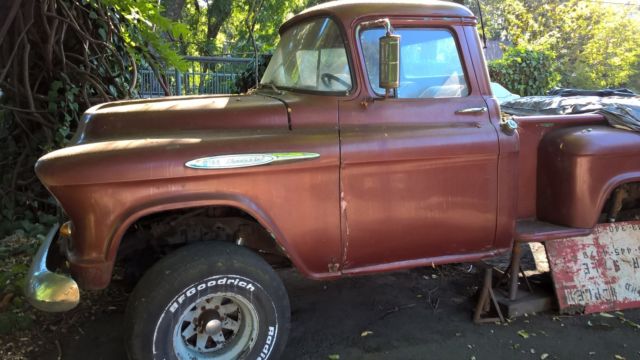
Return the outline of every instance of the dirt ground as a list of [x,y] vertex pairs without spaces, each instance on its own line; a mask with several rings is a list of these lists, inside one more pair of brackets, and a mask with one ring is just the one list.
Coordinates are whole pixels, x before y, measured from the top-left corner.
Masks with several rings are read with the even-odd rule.
[[[292,328],[285,357],[286,360],[321,359],[591,359],[640,359],[640,330],[634,324],[640,323],[640,309],[605,315],[561,316],[551,312],[513,319],[508,324],[494,324],[474,325],[471,320],[475,293],[480,283],[481,272],[466,265],[451,265],[437,268],[424,268],[381,275],[345,279],[329,282],[317,282],[303,278],[293,270],[284,270],[280,272],[289,291],[292,308]],[[122,335],[124,300],[121,295],[104,295],[108,299],[89,316],[67,328],[65,333],[56,334],[56,326],[47,325],[39,331],[37,345],[27,358],[40,359],[73,359],[112,360],[125,358]],[[19,343],[26,343],[35,339],[14,339]]]

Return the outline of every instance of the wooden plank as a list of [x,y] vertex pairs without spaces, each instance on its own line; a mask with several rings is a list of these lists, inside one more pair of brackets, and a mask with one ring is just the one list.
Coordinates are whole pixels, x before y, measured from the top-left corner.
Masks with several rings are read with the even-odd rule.
[[591,313],[640,307],[640,221],[606,224],[598,224],[591,235],[582,237],[574,237],[550,241],[545,243],[560,310],[565,313]]

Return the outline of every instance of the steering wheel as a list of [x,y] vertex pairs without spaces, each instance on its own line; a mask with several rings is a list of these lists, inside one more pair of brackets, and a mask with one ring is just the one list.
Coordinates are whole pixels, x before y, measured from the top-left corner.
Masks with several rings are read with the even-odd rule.
[[347,89],[351,87],[351,84],[335,75],[330,73],[323,73],[320,78],[322,82],[325,86],[330,88],[331,87],[331,82],[334,81],[343,86]]

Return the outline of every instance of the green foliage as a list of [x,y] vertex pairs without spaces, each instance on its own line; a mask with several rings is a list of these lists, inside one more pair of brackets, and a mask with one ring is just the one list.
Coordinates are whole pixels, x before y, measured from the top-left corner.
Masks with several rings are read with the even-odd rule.
[[[634,76],[630,79],[627,86],[637,94],[640,94],[640,71],[637,71]],[[635,67],[636,69],[640,69],[640,61]]]
[[22,312],[5,312],[0,314],[0,335],[7,335],[12,334],[18,331],[26,330],[32,327],[34,321],[32,317]]
[[[259,53],[269,52],[274,48],[277,42],[279,26],[288,18],[310,5],[319,2],[314,0],[275,0],[271,1],[259,0],[243,0],[229,2],[230,10],[222,6],[227,0],[216,0],[211,3],[195,2],[185,2],[180,21],[188,28],[188,33],[176,39],[183,54],[198,56],[221,54],[251,54],[253,50],[249,35],[249,29],[247,25],[247,18],[255,16],[256,24],[254,31]],[[223,21],[219,28],[212,27],[219,21]]]
[[[273,1],[263,1],[260,10],[257,14],[256,20],[255,35],[258,46],[258,52],[263,53],[272,51],[277,44],[279,27],[288,18],[307,7],[307,1],[301,0],[277,0]],[[223,40],[227,42],[229,48],[232,52],[239,53],[252,52],[251,44],[249,40],[249,30],[246,25],[245,20],[252,3],[260,1],[252,0],[236,1],[234,5],[234,10],[231,17],[225,26],[223,34]]]
[[3,155],[0,166],[0,238],[18,229],[34,231],[32,224],[42,224],[47,222],[45,214],[56,214],[55,202],[40,184],[33,171],[35,160],[46,152],[67,145],[85,110],[98,103],[135,97],[136,69],[139,64],[151,68],[169,93],[161,71],[169,67],[185,68],[186,64],[167,39],[188,35],[188,27],[175,23],[161,16],[162,9],[157,3],[144,0],[17,0],[10,6],[16,8],[3,20],[9,31],[0,34],[0,88],[4,92],[0,102],[0,151]]
[[23,290],[26,284],[26,276],[29,269],[29,260],[36,251],[40,241],[44,239],[41,235],[37,237],[28,237],[21,232],[6,239],[0,246],[0,335],[5,335],[30,328],[33,323],[33,317],[24,311],[29,307],[23,296]]
[[521,46],[517,46],[509,49],[505,52],[503,58],[489,63],[489,69],[492,80],[501,84],[509,90],[522,96],[544,95],[549,90],[557,85],[560,79],[560,75],[556,70],[555,59],[552,53],[540,50],[533,50]]
[[483,0],[482,5],[489,38],[505,41],[514,45],[550,52],[555,55],[563,86],[590,88],[619,87],[627,85],[640,69],[640,8],[621,4],[614,5],[593,1],[571,0]]
[[[245,71],[244,71],[237,77],[234,85],[236,93],[246,93],[250,89],[255,87],[256,83],[255,70],[254,63],[251,63]],[[259,74],[258,79],[263,74],[271,58],[271,55],[261,55],[259,58],[258,72]]]
[[[187,64],[163,35],[165,34],[172,38],[189,35],[189,28],[183,24],[177,23],[168,19],[161,14],[162,8],[157,3],[144,0],[91,0],[90,3],[95,7],[101,8],[105,7],[120,19],[117,23],[127,51],[131,53],[138,62],[144,64],[150,61],[161,60],[164,64],[176,67],[181,70],[186,69]],[[106,37],[106,28],[99,34],[106,40],[113,40]]]

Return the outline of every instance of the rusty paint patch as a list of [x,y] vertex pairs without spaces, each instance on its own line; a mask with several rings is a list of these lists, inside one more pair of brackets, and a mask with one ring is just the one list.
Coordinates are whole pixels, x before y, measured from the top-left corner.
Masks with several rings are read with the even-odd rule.
[[591,313],[640,307],[640,221],[606,224],[598,224],[591,235],[550,241],[545,243],[561,312],[573,312],[577,309],[583,309],[585,313]]

